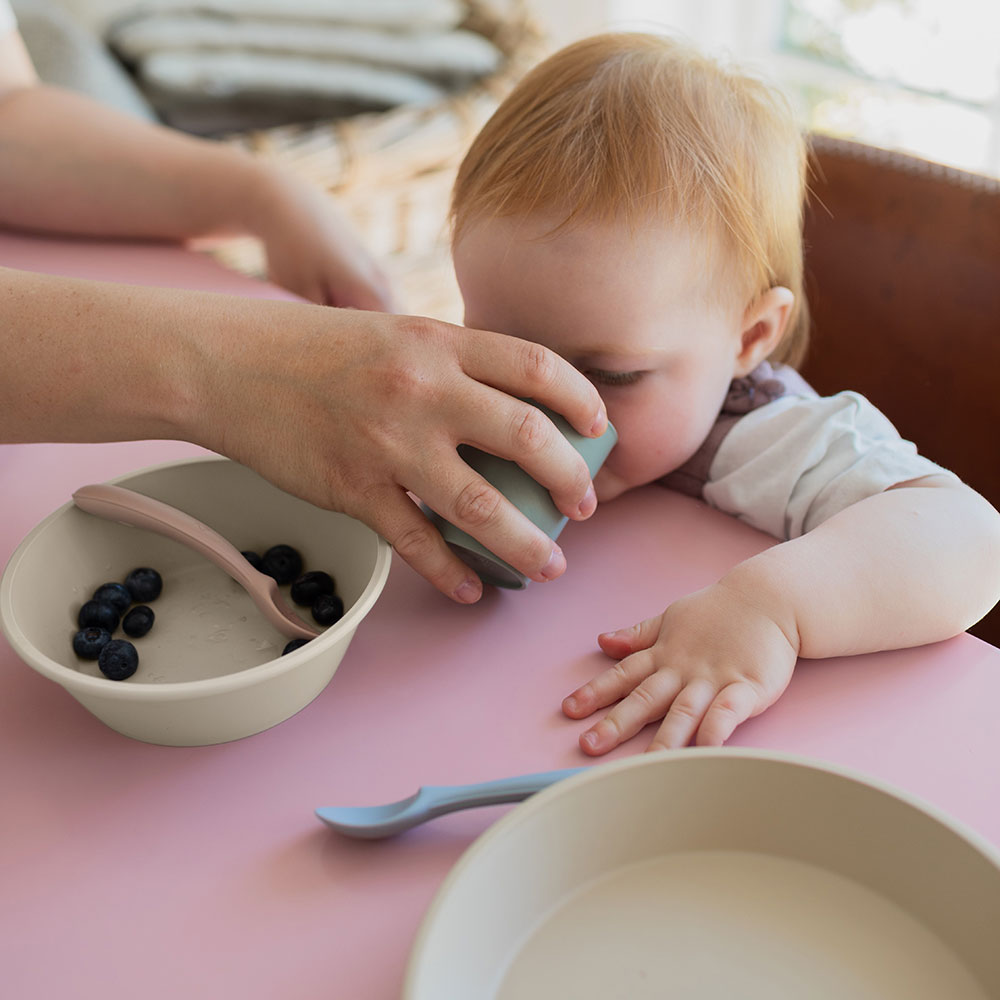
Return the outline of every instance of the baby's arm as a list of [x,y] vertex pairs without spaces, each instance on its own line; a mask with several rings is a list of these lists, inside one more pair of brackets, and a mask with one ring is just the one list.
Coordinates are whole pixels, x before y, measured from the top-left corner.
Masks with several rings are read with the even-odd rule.
[[[271,279],[315,303],[391,310],[393,302],[387,279],[326,194],[240,150],[142,121],[69,91],[43,85],[0,64],[0,225],[30,230],[81,235],[182,240],[194,237],[244,234],[261,238],[267,252]],[[12,46],[18,37],[12,35],[2,44]]]
[[1000,514],[974,490],[946,476],[931,476],[901,484],[853,504],[803,536],[766,551],[737,567],[728,577],[742,588],[762,588],[775,615],[785,614],[783,625],[799,637],[799,656],[817,658],[913,646],[949,638],[978,621],[1000,598]]
[[1000,599],[1000,514],[974,491],[946,476],[930,476],[891,488],[853,504],[800,537],[775,546],[738,565],[718,583],[672,604],[662,615],[631,628],[600,636],[601,649],[621,662],[572,694],[563,704],[566,714],[577,719],[619,701],[606,717],[581,736],[582,749],[600,755],[637,733],[647,723],[665,718],[649,749],[683,746],[694,737],[699,744],[722,744],[742,721],[763,711],[779,697],[790,679],[797,656],[817,658],[917,645],[951,637],[975,622]]

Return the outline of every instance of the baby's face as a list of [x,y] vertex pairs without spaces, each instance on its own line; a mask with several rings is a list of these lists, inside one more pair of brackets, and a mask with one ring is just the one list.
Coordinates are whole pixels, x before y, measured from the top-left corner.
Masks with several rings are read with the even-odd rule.
[[468,327],[505,333],[545,345],[564,357],[591,379],[602,395],[620,440],[594,481],[598,497],[603,502],[629,489],[655,481],[683,464],[699,448],[715,421],[730,382],[737,373],[741,339],[741,309],[710,304],[703,254],[682,231],[662,228],[632,232],[614,224],[583,224],[553,238],[534,239],[551,229],[551,221],[532,218],[492,219],[469,228],[455,247],[454,260]]

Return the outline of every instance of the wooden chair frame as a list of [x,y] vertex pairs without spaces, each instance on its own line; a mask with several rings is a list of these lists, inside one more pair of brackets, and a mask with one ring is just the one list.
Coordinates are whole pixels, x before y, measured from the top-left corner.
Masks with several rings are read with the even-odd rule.
[[[992,503],[1000,508],[1000,284],[1000,182],[905,155],[817,135],[812,139],[810,196],[805,220],[806,288],[812,319],[812,342],[802,373],[822,395],[853,388],[873,401],[926,456],[951,469]],[[969,631],[1000,647],[1000,607]]]

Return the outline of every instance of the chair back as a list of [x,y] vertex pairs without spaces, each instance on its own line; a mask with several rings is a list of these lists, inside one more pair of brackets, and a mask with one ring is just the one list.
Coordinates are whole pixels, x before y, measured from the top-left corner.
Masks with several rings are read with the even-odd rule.
[[[953,471],[1000,509],[1000,181],[856,143],[816,136],[812,137],[810,194],[805,219],[806,287],[812,319],[812,340],[802,374],[823,395],[852,388],[869,398],[924,455]],[[1000,647],[1000,608],[969,631]]]

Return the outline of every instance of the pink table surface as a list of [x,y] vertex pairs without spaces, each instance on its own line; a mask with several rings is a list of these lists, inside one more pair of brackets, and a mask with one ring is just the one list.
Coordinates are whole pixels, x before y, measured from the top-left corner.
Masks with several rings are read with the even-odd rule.
[[[562,717],[560,699],[605,662],[595,643],[596,632],[656,613],[672,599],[715,579],[729,567],[773,540],[686,497],[651,486],[605,506],[585,525],[570,524],[561,539],[571,569],[561,580],[517,593],[491,591],[476,607],[453,606],[397,559],[381,599],[359,630],[330,686],[295,718],[254,737],[212,748],[166,748],[134,742],[104,727],[62,690],[24,666],[0,638],[0,994],[20,998],[253,998],[389,1000],[398,996],[413,935],[433,894],[460,854],[510,806],[453,814],[390,842],[357,842],[339,838],[312,817],[316,806],[377,802],[402,797],[423,783],[461,783],[508,774],[590,763],[576,748],[584,724]],[[1000,725],[1000,651],[966,635],[930,647],[800,664],[785,696],[771,710],[737,730],[732,745],[784,750],[853,767],[925,798],[1000,846]],[[199,451],[178,441],[107,444],[0,446],[0,562],[4,563],[25,533],[81,484]],[[179,249],[58,242],[0,235],[0,265],[259,295],[283,294]],[[640,752],[648,731],[610,756]]]

